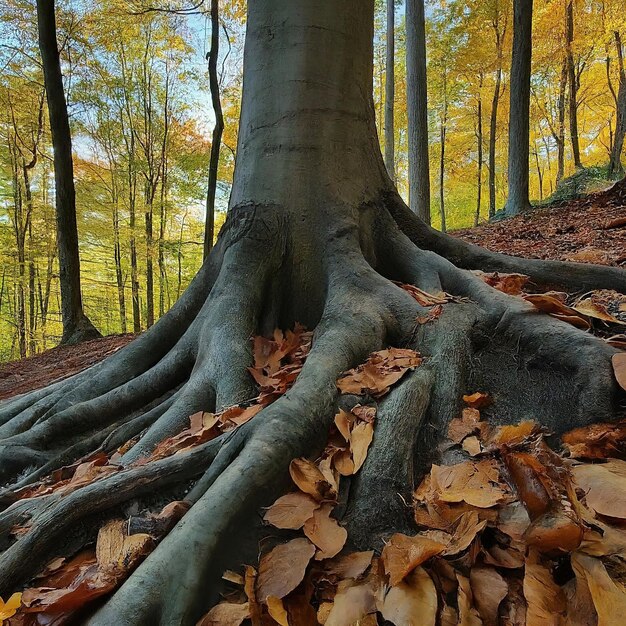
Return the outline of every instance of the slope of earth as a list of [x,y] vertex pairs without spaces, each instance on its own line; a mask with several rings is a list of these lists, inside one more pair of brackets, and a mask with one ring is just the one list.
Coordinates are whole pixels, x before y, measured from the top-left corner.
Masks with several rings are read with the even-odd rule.
[[626,178],[608,189],[562,205],[537,209],[517,217],[451,233],[455,236],[494,251],[513,255],[533,258],[587,262],[626,267]]
[[55,381],[72,375],[102,360],[128,343],[134,338],[135,334],[125,334],[105,337],[70,346],[59,346],[29,358],[0,364],[0,400],[32,390],[43,387]]

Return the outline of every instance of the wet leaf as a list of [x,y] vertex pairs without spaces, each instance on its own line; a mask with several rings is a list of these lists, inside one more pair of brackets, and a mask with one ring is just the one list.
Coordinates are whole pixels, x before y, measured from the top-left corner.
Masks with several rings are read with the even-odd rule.
[[434,626],[436,622],[438,602],[436,589],[431,578],[423,568],[419,567],[409,574],[403,581],[390,589],[385,598],[381,611],[383,618],[397,625],[408,626]]
[[420,534],[410,537],[400,533],[393,534],[389,541],[382,550],[382,560],[384,565],[385,573],[389,575],[391,585],[394,586],[400,583],[410,572],[433,556],[440,554],[446,549],[447,544],[429,538]]
[[266,602],[269,595],[278,598],[284,598],[302,582],[307,567],[315,552],[315,546],[308,540],[304,538],[298,538],[277,546],[269,552],[262,556],[260,561],[257,582],[257,596],[260,602]]
[[249,603],[238,604],[223,602],[213,607],[195,626],[238,626],[250,617]]
[[294,492],[285,495],[277,499],[273,505],[267,509],[263,520],[279,529],[291,529],[295,530],[301,528],[307,520],[311,518],[315,510],[320,506],[319,502],[309,495],[301,492]]
[[339,553],[345,544],[347,537],[347,532],[334,518],[330,517],[333,506],[332,504],[325,504],[314,512],[313,516],[304,524],[304,533],[319,549],[315,556],[315,560],[321,560],[333,557]]
[[305,493],[311,495],[318,500],[331,499],[336,495],[333,488],[316,465],[307,459],[299,458],[291,461],[289,468],[290,474],[292,479],[298,488]]

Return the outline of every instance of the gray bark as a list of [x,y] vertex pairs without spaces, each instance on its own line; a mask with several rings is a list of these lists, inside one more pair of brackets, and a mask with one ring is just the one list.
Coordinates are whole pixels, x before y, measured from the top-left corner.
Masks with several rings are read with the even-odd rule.
[[514,25],[510,91],[509,139],[508,156],[508,196],[504,212],[510,217],[530,208],[529,191],[529,116],[532,37],[532,20],[533,0],[514,0]]
[[572,152],[575,168],[583,168],[580,154],[578,124],[578,103],[577,99],[578,89],[578,78],[574,61],[573,49],[574,27],[573,0],[568,0],[566,7],[566,26],[565,30],[566,38],[566,59],[569,89],[568,99],[569,104],[570,137],[572,148]]
[[394,116],[395,92],[395,0],[387,0],[386,54],[385,103],[385,163],[390,179],[395,182],[395,139]]
[[411,209],[425,222],[430,223],[430,184],[427,94],[426,47],[424,0],[406,0],[406,38],[407,96],[409,201]]

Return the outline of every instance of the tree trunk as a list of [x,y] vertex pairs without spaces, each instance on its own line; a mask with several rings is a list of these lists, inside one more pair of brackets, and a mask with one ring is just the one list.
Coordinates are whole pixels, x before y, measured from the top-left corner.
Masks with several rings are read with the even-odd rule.
[[532,22],[533,0],[514,0],[514,26],[510,89],[509,143],[508,154],[508,196],[504,212],[510,217],[530,208],[529,191],[529,122],[530,88],[532,41]]
[[63,325],[63,335],[60,343],[74,343],[101,336],[83,311],[80,280],[80,265],[73,170],[71,135],[64,91],[56,33],[55,0],[37,0],[37,15],[39,38],[39,47],[42,60],[54,156],[58,254],[61,291],[61,309]]
[[215,118],[215,123],[212,134],[207,191],[204,242],[204,260],[208,257],[213,245],[215,234],[215,202],[220,151],[224,122],[220,96],[220,89],[217,71],[217,63],[219,56],[219,13],[218,0],[211,0],[211,43],[208,58],[209,81],[212,105]]
[[573,54],[574,27],[573,6],[573,0],[568,0],[566,7],[566,58],[569,88],[569,108],[570,136],[572,147],[572,152],[574,163],[576,168],[583,168],[580,153],[577,115],[578,109],[577,95],[578,91],[578,81]]
[[427,89],[426,46],[424,0],[406,0],[406,47],[408,146],[409,201],[411,210],[426,223],[430,224],[430,188]]
[[[528,303],[495,290],[451,262],[475,269],[522,272],[538,284],[585,290],[595,287],[626,290],[624,272],[616,268],[513,258],[483,250],[432,229],[404,205],[386,171],[377,139],[372,92],[373,0],[333,0],[250,0],[244,54],[244,85],[237,159],[228,217],[213,250],[180,300],[151,328],[103,362],[71,378],[0,404],[0,478],[5,485],[3,501],[19,498],[21,488],[94,451],[113,453],[122,469],[62,496],[23,499],[3,513],[0,535],[7,548],[0,556],[0,595],[19,588],[51,560],[92,543],[101,524],[130,510],[157,510],[165,502],[184,499],[189,511],[124,583],[97,607],[86,606],[79,619],[88,625],[193,625],[219,597],[222,572],[257,558],[260,538],[268,536],[258,513],[284,491],[292,458],[316,456],[325,445],[336,410],[351,398],[339,395],[336,378],[384,346],[411,346],[427,356],[423,365],[380,404],[375,436],[362,472],[347,493],[344,521],[355,544],[378,548],[399,525],[412,524],[397,514],[407,508],[399,493],[411,492],[414,475],[433,456],[451,417],[460,413],[462,395],[478,388],[497,399],[498,418],[507,421],[529,415],[557,434],[595,419],[604,421],[616,416],[618,400],[610,360],[617,350],[589,334],[533,310]],[[247,423],[190,450],[158,460],[149,456],[160,442],[188,427],[190,415],[250,402],[259,392],[248,370],[254,363],[250,337],[292,327],[297,320],[315,330],[310,353],[290,392],[277,398]],[[432,293],[448,292],[459,298],[443,306],[440,318],[416,327],[416,317],[429,313],[393,281],[408,282]]]
[[564,59],[562,67],[559,84],[559,94],[557,103],[558,113],[558,126],[557,133],[554,137],[557,145],[557,164],[556,185],[558,186],[564,175],[565,149],[565,111],[566,91],[568,78],[567,61]]
[[610,158],[608,174],[610,178],[623,176],[624,170],[621,162],[621,158],[626,132],[626,71],[624,61],[623,46],[621,40],[620,33],[615,30],[614,35],[615,46],[618,60],[619,74],[619,83],[616,104],[616,120],[615,135],[612,147]]
[[448,107],[447,98],[447,78],[444,71],[443,85],[444,95],[443,109],[441,114],[440,125],[440,150],[439,173],[439,199],[440,207],[441,229],[444,234],[447,230],[445,209],[445,152],[446,144],[447,122]]
[[483,133],[482,110],[482,97],[483,75],[481,71],[477,99],[477,127],[476,131],[477,143],[477,201],[476,210],[474,218],[474,226],[478,225],[480,219],[482,188],[483,149]]
[[395,139],[394,116],[395,94],[395,0],[387,0],[386,45],[385,82],[385,122],[384,126],[385,152],[385,163],[390,179],[395,182]]

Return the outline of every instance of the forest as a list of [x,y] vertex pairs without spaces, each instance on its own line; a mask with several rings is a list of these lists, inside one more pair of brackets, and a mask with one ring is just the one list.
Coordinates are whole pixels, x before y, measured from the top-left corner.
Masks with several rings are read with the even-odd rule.
[[[171,12],[143,10],[142,4],[109,1],[57,3],[58,35],[73,141],[83,302],[90,319],[102,334],[137,332],[149,326],[175,302],[201,264],[211,131],[214,121],[206,59],[211,33],[209,10]],[[511,0],[426,2],[426,36],[428,84],[428,141],[431,223],[437,228],[460,229],[488,219],[504,207],[507,195],[509,92],[513,20]],[[56,242],[51,138],[38,48],[35,2],[9,0],[1,5],[0,36],[1,123],[0,180],[1,198],[0,361],[24,357],[54,346],[61,337],[60,291]],[[585,1],[541,0],[533,6],[533,43],[530,110],[530,197],[536,205],[618,178],[623,169],[614,152],[623,143],[624,73],[623,45],[626,17],[622,0]],[[378,135],[383,151],[387,143],[392,155],[394,179],[401,195],[408,200],[408,135],[406,73],[406,15],[403,3],[395,2],[392,61],[387,60],[387,6],[378,1],[375,17],[374,60],[374,102]],[[233,173],[241,95],[245,3],[239,0],[220,2],[219,58],[217,68],[224,124],[217,179],[216,221],[223,224]],[[386,105],[393,103],[392,115],[386,124]],[[589,171],[580,184],[580,169]]]
[[172,1],[10,0],[1,7],[1,124],[0,443],[0,620],[4,626],[273,626],[614,626],[626,612],[626,180],[623,164],[626,129],[625,0],[439,0],[180,0]]

